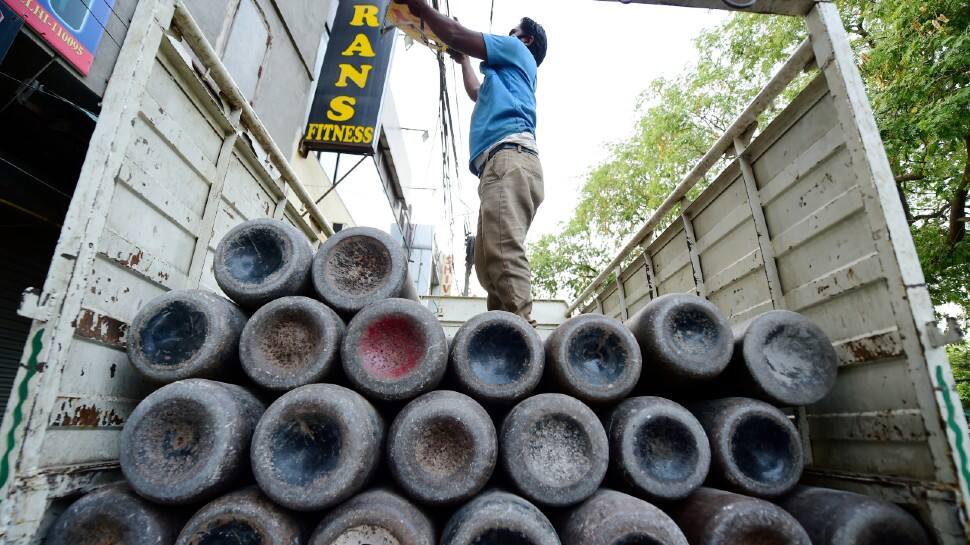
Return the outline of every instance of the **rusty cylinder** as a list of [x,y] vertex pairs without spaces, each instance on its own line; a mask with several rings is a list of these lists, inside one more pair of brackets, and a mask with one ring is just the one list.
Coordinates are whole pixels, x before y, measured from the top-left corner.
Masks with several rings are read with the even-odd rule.
[[440,541],[440,545],[561,545],[558,535],[546,515],[535,506],[521,497],[501,491],[493,490],[477,496],[453,514],[445,526]]
[[355,227],[343,230],[328,239],[319,249],[313,260],[311,271],[312,282],[318,296],[332,308],[346,317],[350,317],[368,305],[387,298],[402,298],[418,301],[417,292],[410,278],[408,257],[401,244],[386,233],[377,229],[365,227]]
[[524,496],[535,502],[548,506],[562,507],[579,503],[593,494],[599,487],[606,473],[609,459],[608,439],[600,421],[592,410],[576,399],[562,394],[539,394],[517,404],[504,419],[500,433],[500,455],[503,468]]
[[275,502],[287,508],[302,511],[322,510],[342,502],[363,488],[376,470],[381,454],[384,432],[383,422],[374,407],[359,394],[344,387],[327,384],[311,384],[293,390],[282,396],[271,405],[260,420],[253,435],[251,451],[252,469],[260,488]]
[[709,440],[702,426],[686,408],[672,401],[656,397],[636,397],[625,400],[616,407],[605,422],[610,441],[611,472],[636,495],[652,501],[678,500],[686,497],[703,484],[708,475],[711,459]]
[[568,319],[555,330],[545,342],[546,366],[564,392],[590,404],[617,402],[627,396],[634,388],[640,377],[642,362],[640,348],[631,332],[620,321],[601,315],[585,314]]
[[417,507],[402,497],[383,489],[378,489],[365,492],[352,498],[327,514],[312,534],[308,545],[436,545],[435,534],[430,518]]
[[881,545],[890,543],[894,545],[929,545],[930,541],[924,529],[916,519],[897,505],[878,499],[850,492],[814,487],[800,486],[792,493],[778,500],[778,504],[795,518],[805,529],[814,545]]
[[626,494],[611,490],[601,489],[586,501],[569,512],[559,530],[559,534],[563,542],[573,545],[688,545],[687,541],[680,529],[670,517],[658,508],[642,500]]
[[340,347],[346,328],[341,318],[332,310],[321,302],[303,296],[292,296],[278,299],[265,305],[252,315],[242,332],[239,345],[240,360],[244,371],[255,383],[267,389],[281,393],[306,384],[320,382],[326,378],[337,363]]
[[192,516],[179,535],[176,545],[214,545],[226,543],[236,545],[300,545],[303,541],[301,524],[293,514],[277,506],[262,494],[256,486],[252,486],[220,497],[206,505]]
[[730,361],[733,349],[733,338],[728,323],[715,305],[698,296],[686,294],[668,294],[654,299],[626,322],[626,326],[632,331],[640,346],[644,363],[640,385],[646,391],[657,392],[665,388],[709,381],[722,373]]
[[142,496],[157,503],[176,505],[208,500],[226,491],[247,473],[250,438],[265,407],[257,398],[239,386],[202,379],[189,379],[167,385],[152,393],[139,403],[124,425],[120,441],[120,466],[131,487]]
[[423,503],[435,505],[448,504],[467,500],[479,492],[492,475],[497,459],[497,433],[487,412],[473,399],[457,392],[435,391],[417,398],[404,407],[395,419],[388,434],[387,460],[392,474],[399,486],[410,496]]
[[310,290],[310,269],[313,257],[313,249],[308,238],[296,228],[279,220],[262,218],[244,222],[234,227],[225,235],[216,248],[213,264],[213,274],[218,285],[231,299],[244,308],[254,310],[278,298],[304,294]]
[[419,302],[403,299],[387,299],[368,305],[349,322],[341,348],[342,367],[347,378],[358,392],[375,401],[397,401],[408,400],[432,390],[439,384],[447,368],[448,344],[444,331],[436,316]]
[[76,501],[61,514],[48,532],[46,545],[101,545],[107,543],[122,543],[128,545],[171,545],[175,540],[182,522],[169,514],[169,510],[150,504],[123,485],[113,485],[88,494]]
[[[820,401],[835,385],[838,363],[838,358],[830,340],[817,324],[802,315],[785,310],[774,310],[762,314],[734,328],[735,347],[733,357],[726,376],[729,389],[732,382],[737,385],[738,392],[781,406],[806,406]],[[723,391],[726,385],[716,386]]]
[[529,395],[536,387],[541,379],[544,367],[544,355],[542,341],[535,329],[522,317],[503,311],[489,311],[475,316],[463,324],[456,334],[451,344],[450,357],[450,369],[458,389],[483,403],[502,405],[515,403]]
[[689,404],[687,408],[695,415],[707,433],[712,453],[711,474],[713,481],[732,490],[758,497],[776,497],[791,491],[797,484],[802,472],[804,459],[800,437],[795,427],[784,413],[767,403],[747,398],[727,398]]
[[778,506],[763,500],[711,488],[701,488],[684,501],[673,504],[667,508],[668,512],[684,533],[689,545],[813,545],[805,531],[794,518]]
[[223,379],[232,374],[237,363],[239,340],[247,318],[236,305],[224,298],[204,290],[174,290],[153,299],[141,308],[134,318],[128,331],[127,342],[128,357],[136,371],[153,382],[167,383],[189,378]]

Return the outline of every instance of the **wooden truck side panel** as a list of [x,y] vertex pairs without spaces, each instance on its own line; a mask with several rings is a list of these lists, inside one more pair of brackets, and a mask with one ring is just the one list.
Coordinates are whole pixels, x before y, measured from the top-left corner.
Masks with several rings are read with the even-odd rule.
[[167,290],[200,287],[219,292],[211,272],[212,255],[220,239],[233,226],[252,217],[277,217],[301,229],[314,242],[325,237],[329,228],[316,209],[308,221],[300,208],[315,209],[277,149],[263,147],[269,134],[253,115],[240,108],[239,91],[222,87],[201,69],[205,51],[192,38],[187,9],[176,0],[145,0],[140,2],[118,61],[43,292],[27,298],[21,312],[35,320],[2,429],[0,535],[6,543],[39,541],[56,512],[57,499],[119,478],[117,455],[121,427],[137,403],[153,389],[135,374],[125,354],[126,328],[142,305]]
[[[817,76],[750,144],[744,141],[750,120],[730,129],[738,135],[721,150],[733,159],[695,200],[682,203],[679,215],[654,239],[646,228],[613,262],[621,264],[613,280],[601,281],[580,308],[624,319],[661,294],[692,291],[713,301],[736,324],[774,307],[801,312],[818,323],[834,341],[841,360],[837,384],[825,400],[794,412],[811,461],[805,475],[810,482],[878,495],[911,506],[942,543],[966,543],[968,462],[965,419],[933,318],[934,313],[877,128],[835,6],[819,2],[806,17]],[[700,175],[677,188],[685,193]]]

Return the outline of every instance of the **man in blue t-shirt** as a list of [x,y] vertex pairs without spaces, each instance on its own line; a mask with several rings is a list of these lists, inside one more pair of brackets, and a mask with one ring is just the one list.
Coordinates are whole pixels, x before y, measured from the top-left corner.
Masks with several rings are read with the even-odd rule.
[[[533,20],[526,18],[506,36],[485,34],[468,29],[431,8],[425,0],[393,0],[408,6],[449,48],[453,58],[462,65],[464,87],[469,96],[476,104],[472,117],[470,140],[470,169],[480,179],[479,194],[481,203],[475,247],[475,266],[479,280],[488,293],[488,309],[512,312],[532,322],[531,276],[525,248],[525,239],[537,209],[544,197],[543,178],[535,136],[537,69],[546,55],[547,41],[544,28]],[[480,67],[485,79],[481,84],[468,57],[483,59]]]

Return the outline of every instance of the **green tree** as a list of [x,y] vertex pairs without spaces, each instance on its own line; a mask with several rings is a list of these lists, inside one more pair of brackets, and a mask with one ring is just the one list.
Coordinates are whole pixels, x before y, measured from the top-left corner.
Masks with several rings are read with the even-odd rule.
[[947,351],[952,369],[958,392],[960,397],[965,411],[970,407],[970,343],[963,343],[961,344],[948,347]]
[[[966,239],[966,208],[970,174],[967,144],[970,135],[970,4],[967,0],[931,0],[912,2],[845,0],[839,3],[877,118],[935,303],[953,302],[966,309],[970,303],[966,283],[970,270],[970,243]],[[637,230],[803,39],[806,35],[801,19],[739,14],[696,39],[699,62],[677,78],[656,80],[636,105],[639,118],[632,138],[613,144],[609,158],[590,171],[575,212],[559,234],[545,236],[530,248],[536,284],[544,296],[575,297],[611,259],[620,245]],[[784,100],[763,116],[768,119],[785,105]],[[789,90],[786,99],[798,92],[798,85]]]

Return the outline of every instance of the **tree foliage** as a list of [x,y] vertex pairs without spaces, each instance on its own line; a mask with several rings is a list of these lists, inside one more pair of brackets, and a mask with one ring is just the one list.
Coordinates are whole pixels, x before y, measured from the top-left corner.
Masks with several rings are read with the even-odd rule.
[[[966,309],[970,303],[966,280],[970,275],[970,243],[965,236],[967,196],[970,178],[967,144],[970,133],[970,0],[931,0],[907,2],[843,0],[839,4],[877,119],[935,303],[953,302]],[[807,34],[799,18],[737,14],[723,24],[702,33],[695,42],[700,61],[675,78],[657,80],[642,95],[636,107],[638,121],[632,138],[612,144],[608,159],[590,170],[573,217],[565,223],[560,233],[545,236],[530,248],[536,286],[543,295],[571,298],[578,294],[611,259],[619,247],[638,229],[762,87]],[[783,100],[764,116],[770,118],[785,105]],[[790,99],[799,90],[796,84],[784,98]]]
[[952,370],[958,393],[965,411],[970,410],[970,343],[964,343],[948,347],[947,351]]

